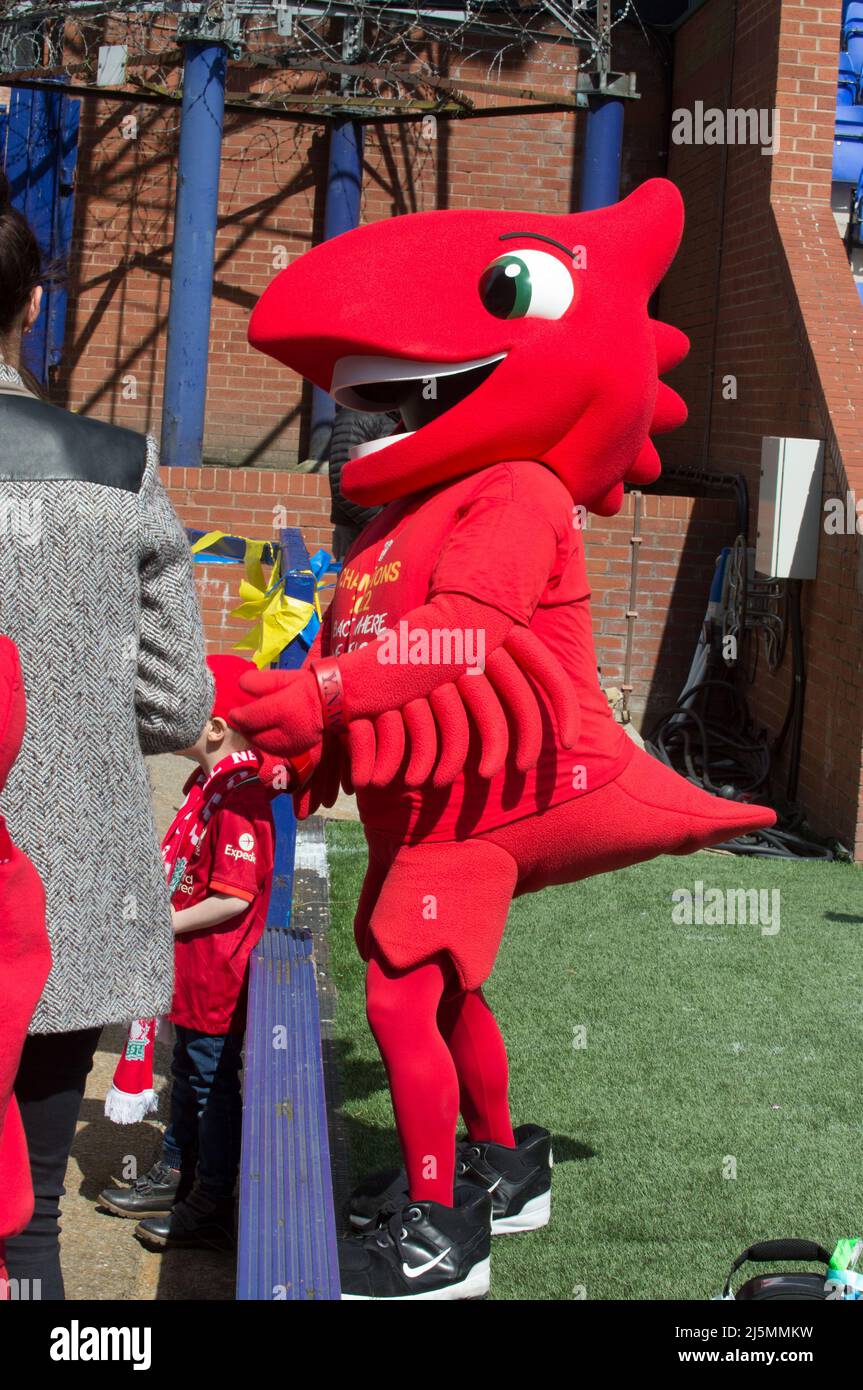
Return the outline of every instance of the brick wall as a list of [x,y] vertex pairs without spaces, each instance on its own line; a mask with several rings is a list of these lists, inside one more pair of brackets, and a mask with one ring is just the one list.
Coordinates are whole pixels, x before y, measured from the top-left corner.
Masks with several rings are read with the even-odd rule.
[[[631,676],[633,721],[647,733],[660,715],[675,704],[687,676],[706,609],[715,560],[724,545],[732,544],[736,530],[734,505],[729,502],[643,495],[637,580]],[[604,685],[620,687],[624,682],[627,610],[629,603],[635,497],[628,493],[622,510],[615,518],[590,518],[585,534],[596,645]]]
[[[281,526],[300,527],[309,553],[331,546],[332,530],[329,522],[330,498],[326,476],[278,470],[205,467],[199,469],[165,468],[164,481],[184,526],[203,531],[218,530],[255,539],[270,540],[276,536]],[[196,564],[196,579],[210,652],[225,651],[249,632],[249,625],[230,616],[240,601],[238,587],[244,571],[240,564]]]
[[[673,108],[691,108],[696,99],[717,107],[778,109],[780,142],[772,159],[753,146],[671,145],[668,173],[683,191],[688,211],[682,252],[661,290],[660,313],[691,334],[693,353],[673,376],[690,407],[689,425],[668,440],[664,457],[745,474],[751,491],[753,542],[762,436],[770,434],[823,438],[828,446],[823,496],[863,495],[863,448],[857,427],[863,402],[863,371],[860,364],[862,313],[829,204],[833,122],[841,11],[840,0],[815,5],[788,0],[739,0],[734,34],[734,0],[709,0],[677,30]],[[860,808],[863,717],[860,683],[863,660],[863,560],[859,535],[821,536],[817,582],[804,586],[803,611],[808,682],[799,795],[815,828],[837,834],[863,855]],[[775,734],[781,726],[790,693],[790,655],[775,677],[762,670],[749,698],[756,716]],[[736,381],[736,395],[728,391],[728,377]]]

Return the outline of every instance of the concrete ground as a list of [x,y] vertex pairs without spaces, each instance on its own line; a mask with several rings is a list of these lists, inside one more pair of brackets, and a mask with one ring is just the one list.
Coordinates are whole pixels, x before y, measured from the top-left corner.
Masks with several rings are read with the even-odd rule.
[[[161,1256],[145,1250],[133,1236],[134,1223],[99,1211],[94,1204],[101,1189],[146,1171],[158,1155],[168,1105],[170,1052],[158,1043],[155,1052],[155,1086],[161,1097],[158,1115],[138,1125],[120,1126],[104,1119],[103,1106],[126,1033],[121,1027],[105,1028],[86,1091],[66,1181],[66,1195],[62,1205],[62,1256],[67,1299],[180,1300],[231,1300],[234,1296],[234,1257],[208,1252],[169,1252]],[[170,756],[148,759],[159,835],[164,833],[180,803],[182,786],[190,765]],[[338,819],[357,819],[354,799],[342,796],[328,814]]]

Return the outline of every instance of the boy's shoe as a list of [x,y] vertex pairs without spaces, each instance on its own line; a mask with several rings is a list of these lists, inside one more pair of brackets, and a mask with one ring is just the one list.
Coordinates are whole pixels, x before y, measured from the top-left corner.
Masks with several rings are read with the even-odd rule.
[[431,1201],[408,1201],[381,1225],[339,1244],[342,1300],[426,1300],[451,1301],[481,1298],[488,1293],[490,1277],[490,1232],[491,1202],[487,1194],[465,1186],[458,1189],[452,1209]]
[[139,1219],[143,1217],[158,1215],[170,1211],[177,1199],[181,1180],[181,1172],[160,1159],[151,1168],[148,1172],[129,1186],[109,1188],[100,1193],[97,1203],[99,1208],[122,1217]]
[[[516,1149],[496,1144],[460,1142],[456,1150],[456,1183],[479,1186],[492,1196],[492,1234],[522,1233],[544,1227],[550,1220],[552,1167],[551,1137],[548,1131],[538,1126],[524,1125],[515,1130]],[[385,1220],[408,1200],[407,1174],[401,1169],[370,1174],[352,1193],[346,1205],[347,1220],[355,1230],[365,1230]]]
[[133,1233],[144,1244],[156,1250],[190,1248],[202,1248],[229,1252],[235,1248],[233,1196],[214,1194],[196,1182],[186,1198],[178,1203],[167,1213],[150,1217],[140,1222]]

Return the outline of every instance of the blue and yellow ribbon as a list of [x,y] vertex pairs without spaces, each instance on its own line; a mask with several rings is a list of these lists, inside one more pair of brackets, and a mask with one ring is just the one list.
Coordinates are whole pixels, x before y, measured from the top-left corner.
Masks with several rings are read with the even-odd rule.
[[[275,662],[284,648],[297,638],[308,648],[312,644],[321,624],[320,594],[333,585],[322,582],[327,574],[339,571],[341,567],[326,550],[320,549],[309,559],[309,569],[294,569],[282,574],[278,550],[268,580],[264,575],[265,556],[273,553],[272,542],[230,537],[225,532],[211,531],[200,537],[191,547],[193,554],[202,559],[205,551],[226,539],[240,539],[244,545],[245,574],[239,589],[241,602],[231,615],[254,625],[246,638],[234,644],[233,650],[252,652],[251,659],[261,669]],[[286,593],[286,578],[299,575],[311,575],[315,581],[312,602]]]

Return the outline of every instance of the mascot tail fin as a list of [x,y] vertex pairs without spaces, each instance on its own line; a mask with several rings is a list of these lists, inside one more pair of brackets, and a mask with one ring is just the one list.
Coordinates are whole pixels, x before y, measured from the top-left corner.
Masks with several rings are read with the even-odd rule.
[[656,853],[685,854],[730,840],[742,835],[773,826],[777,818],[772,808],[711,796],[639,748],[616,784],[633,802],[633,815],[649,818],[657,847]]

